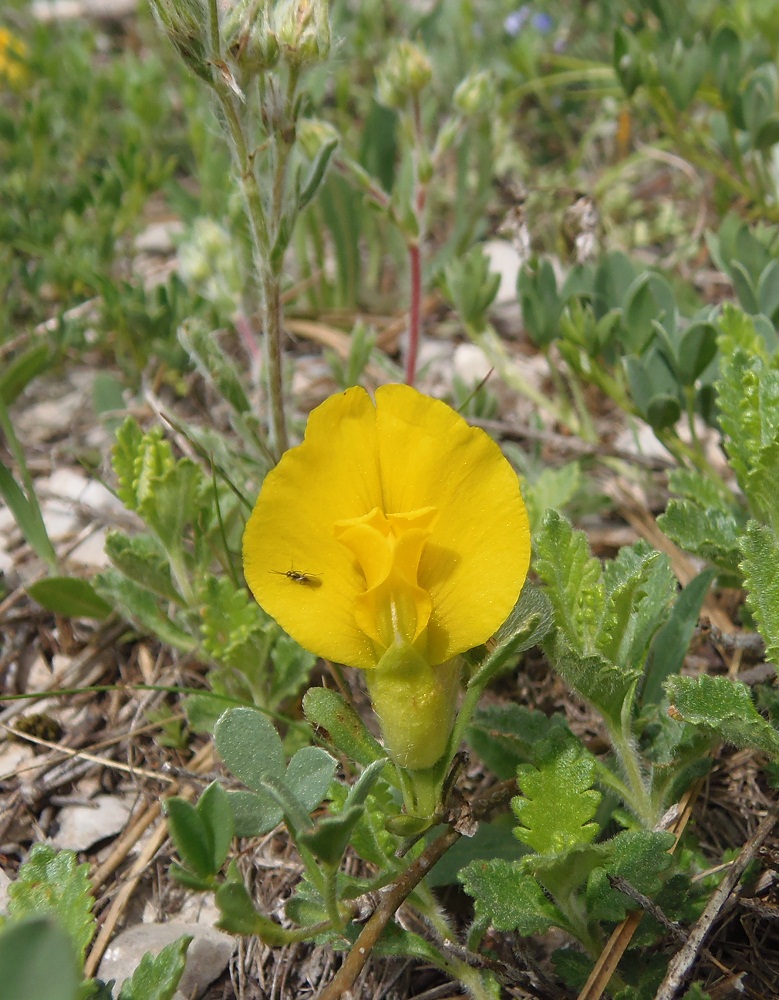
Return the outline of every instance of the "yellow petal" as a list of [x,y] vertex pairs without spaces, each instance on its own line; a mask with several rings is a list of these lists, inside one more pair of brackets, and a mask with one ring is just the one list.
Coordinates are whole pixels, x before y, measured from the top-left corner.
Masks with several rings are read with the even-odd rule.
[[[355,622],[354,604],[366,583],[349,550],[336,539],[333,529],[335,522],[363,516],[382,503],[378,467],[374,404],[364,390],[356,388],[329,398],[310,414],[303,444],[286,452],[277,466],[267,475],[254,510],[246,526],[243,545],[245,578],[259,604],[304,647],[323,657],[352,666],[372,667],[377,659],[373,644]],[[287,575],[289,571],[317,578],[309,584]]]
[[517,476],[495,442],[485,432],[471,427],[446,404],[421,394],[406,385],[388,385],[376,390],[379,459],[385,514],[435,507],[438,514],[421,558],[417,583],[432,595],[433,608],[428,627],[428,655],[432,664],[440,663],[485,641],[506,620],[518,597],[530,563],[530,539],[528,518],[520,493]]

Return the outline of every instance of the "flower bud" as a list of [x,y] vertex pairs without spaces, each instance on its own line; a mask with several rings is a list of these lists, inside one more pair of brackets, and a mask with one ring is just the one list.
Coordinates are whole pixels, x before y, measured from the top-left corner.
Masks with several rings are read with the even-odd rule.
[[16,88],[20,87],[26,83],[29,77],[29,73],[25,61],[27,51],[24,43],[7,29],[0,27],[0,81],[5,80],[11,87]]
[[471,72],[459,85],[454,92],[453,99],[454,106],[463,116],[470,117],[487,114],[494,108],[496,99],[496,86],[492,74],[486,71]]
[[420,93],[432,78],[432,64],[423,49],[408,40],[402,40],[393,48],[377,75],[377,84],[378,100],[387,107],[399,110],[406,106],[409,100]]
[[248,73],[261,73],[274,67],[279,57],[279,45],[271,26],[267,3],[259,0],[239,0],[229,10],[224,20],[222,31],[226,49],[239,69]]
[[184,62],[199,76],[210,83],[211,77],[206,39],[207,35],[207,12],[203,0],[150,0],[151,9],[156,20],[171,41]]
[[333,126],[323,120],[311,118],[305,118],[298,122],[296,134],[298,145],[306,157],[311,160],[315,160],[323,148],[339,141],[339,133]]
[[328,0],[282,0],[275,12],[275,34],[284,57],[290,64],[299,68],[324,60],[329,54],[331,39],[328,5]]

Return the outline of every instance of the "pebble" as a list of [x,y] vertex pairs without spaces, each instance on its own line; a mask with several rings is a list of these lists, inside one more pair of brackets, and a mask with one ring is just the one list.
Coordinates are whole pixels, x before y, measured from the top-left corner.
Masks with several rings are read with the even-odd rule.
[[88,802],[64,806],[57,815],[59,827],[51,842],[59,849],[70,849],[78,852],[86,850],[96,843],[119,833],[126,824],[130,809],[123,799],[114,795],[101,795]]
[[101,962],[98,975],[102,981],[115,980],[114,995],[118,994],[122,982],[134,972],[144,954],[151,952],[156,955],[162,948],[186,934],[194,936],[187,953],[186,967],[173,1000],[200,998],[208,987],[227,967],[235,946],[233,938],[213,928],[190,922],[173,921],[165,923],[138,924],[120,933],[109,946]]

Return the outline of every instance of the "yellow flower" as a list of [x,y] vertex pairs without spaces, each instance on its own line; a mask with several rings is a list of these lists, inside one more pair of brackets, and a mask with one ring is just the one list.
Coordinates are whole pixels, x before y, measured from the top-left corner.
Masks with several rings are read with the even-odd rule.
[[26,47],[23,42],[12,34],[8,29],[0,27],[0,81],[3,77],[13,86],[25,83],[27,76],[27,70],[24,60],[26,53]]
[[[516,601],[529,566],[530,540],[527,516],[514,471],[489,436],[469,425],[447,405],[402,384],[378,388],[375,406],[366,392],[356,387],[329,399],[311,413],[303,443],[287,452],[266,479],[245,531],[243,549],[246,580],[260,605],[305,648],[327,659],[365,669],[390,752],[405,767],[427,767],[442,755],[456,704],[457,655],[485,641],[504,622]],[[437,738],[421,749],[437,710],[440,714]],[[387,738],[394,725],[387,715],[406,716],[395,739]]]

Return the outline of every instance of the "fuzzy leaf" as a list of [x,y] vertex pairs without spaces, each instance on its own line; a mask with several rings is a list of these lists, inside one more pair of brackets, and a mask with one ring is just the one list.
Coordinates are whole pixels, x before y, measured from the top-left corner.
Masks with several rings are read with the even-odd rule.
[[495,929],[501,931],[515,931],[526,936],[543,933],[553,926],[560,926],[563,922],[557,907],[549,899],[534,877],[523,869],[521,863],[497,859],[489,861],[473,861],[459,873],[459,879],[468,893],[473,897],[476,914],[479,920],[488,920]]
[[663,532],[683,550],[699,557],[730,573],[738,574],[740,558],[739,542],[740,530],[738,521],[733,513],[713,508],[704,508],[694,501],[671,499],[665,512],[657,518],[657,523]]
[[741,543],[744,556],[742,566],[745,576],[745,585],[748,591],[748,602],[755,615],[759,630],[766,644],[766,657],[775,663],[779,662],[779,574],[777,570],[779,563],[779,542],[776,535],[770,528],[750,522]]
[[518,600],[509,616],[495,635],[496,647],[480,664],[469,682],[469,686],[479,685],[484,686],[508,665],[514,666],[518,655],[522,652],[540,643],[552,628],[553,620],[552,608],[546,595],[536,587],[526,584],[521,592]]
[[311,812],[318,807],[325,797],[335,774],[337,764],[333,757],[322,748],[307,746],[297,751],[288,764],[285,774],[285,782],[307,811]]
[[171,1000],[175,992],[185,968],[187,949],[192,940],[191,935],[185,935],[163,948],[156,956],[148,953],[142,957],[139,965],[131,977],[125,980],[117,1000]]
[[466,735],[467,743],[473,747],[480,757],[501,779],[506,780],[515,776],[517,764],[529,762],[535,744],[549,736],[552,730],[558,728],[567,729],[565,721],[559,713],[548,717],[544,712],[531,710],[523,706],[511,702],[504,704],[487,706],[476,711]]
[[536,765],[526,764],[517,767],[517,776],[521,795],[512,799],[511,806],[521,825],[514,830],[517,838],[541,854],[559,855],[579,844],[591,842],[598,832],[598,825],[592,820],[601,797],[592,787],[596,769],[596,761],[578,741],[556,731],[545,744],[536,748]]
[[167,555],[157,539],[150,535],[127,536],[117,531],[112,531],[106,536],[105,551],[112,563],[126,576],[140,585],[162,597],[180,604],[182,599],[171,579],[169,563]]
[[374,761],[385,757],[385,751],[375,738],[370,734],[362,721],[354,710],[341,695],[334,691],[324,688],[311,688],[305,694],[303,700],[303,708],[306,719],[314,726],[323,731],[323,737],[337,749],[359,765],[365,767]]
[[57,852],[48,844],[35,844],[28,859],[20,869],[18,877],[9,887],[9,915],[18,918],[33,916],[53,916],[69,935],[79,957],[82,961],[94,933],[96,922],[92,914],[93,900],[88,874],[89,864],[77,864],[75,852],[68,850]]
[[546,592],[554,608],[557,627],[563,633],[571,648],[577,653],[586,654],[594,651],[595,641],[600,628],[604,609],[604,588],[600,562],[590,554],[586,537],[582,531],[574,531],[569,521],[554,511],[548,511],[544,518],[541,532],[536,539],[537,558],[536,571],[547,587]]
[[733,744],[740,748],[755,748],[775,757],[779,756],[779,732],[759,714],[753,703],[749,690],[743,683],[723,677],[711,677],[704,675],[696,679],[688,677],[672,677],[665,686],[673,708],[673,715],[692,725],[701,726],[714,731],[725,741]]
[[235,708],[224,713],[215,727],[214,736],[217,752],[232,774],[254,792],[266,792],[264,780],[268,775],[283,781],[285,766],[285,759],[281,739],[271,722],[259,712],[249,708]]
[[617,876],[622,878],[638,891],[650,897],[656,895],[662,886],[660,875],[670,867],[673,858],[667,852],[674,842],[673,834],[648,831],[623,831],[599,847],[603,850],[605,857],[602,865],[595,868],[589,878],[586,891],[588,913],[593,920],[620,921],[624,918],[628,909],[635,909],[635,904],[630,904],[626,896],[613,888],[608,880],[608,876]]
[[240,837],[253,837],[262,836],[269,832],[281,823],[283,819],[283,812],[276,802],[265,793],[240,790],[229,790],[227,794],[230,807],[233,816],[235,836]]
[[124,576],[116,570],[110,569],[94,578],[94,585],[97,592],[126,618],[160,639],[178,649],[189,652],[193,651],[198,643],[186,632],[170,619],[160,607],[158,597],[151,591]]
[[76,1000],[81,979],[71,938],[52,917],[31,917],[12,922],[0,932],[0,995],[11,1000]]
[[545,510],[552,509],[562,511],[577,493],[581,485],[581,469],[578,462],[570,462],[558,469],[545,468],[531,484],[524,484],[523,493],[530,520],[531,536],[540,529]]

